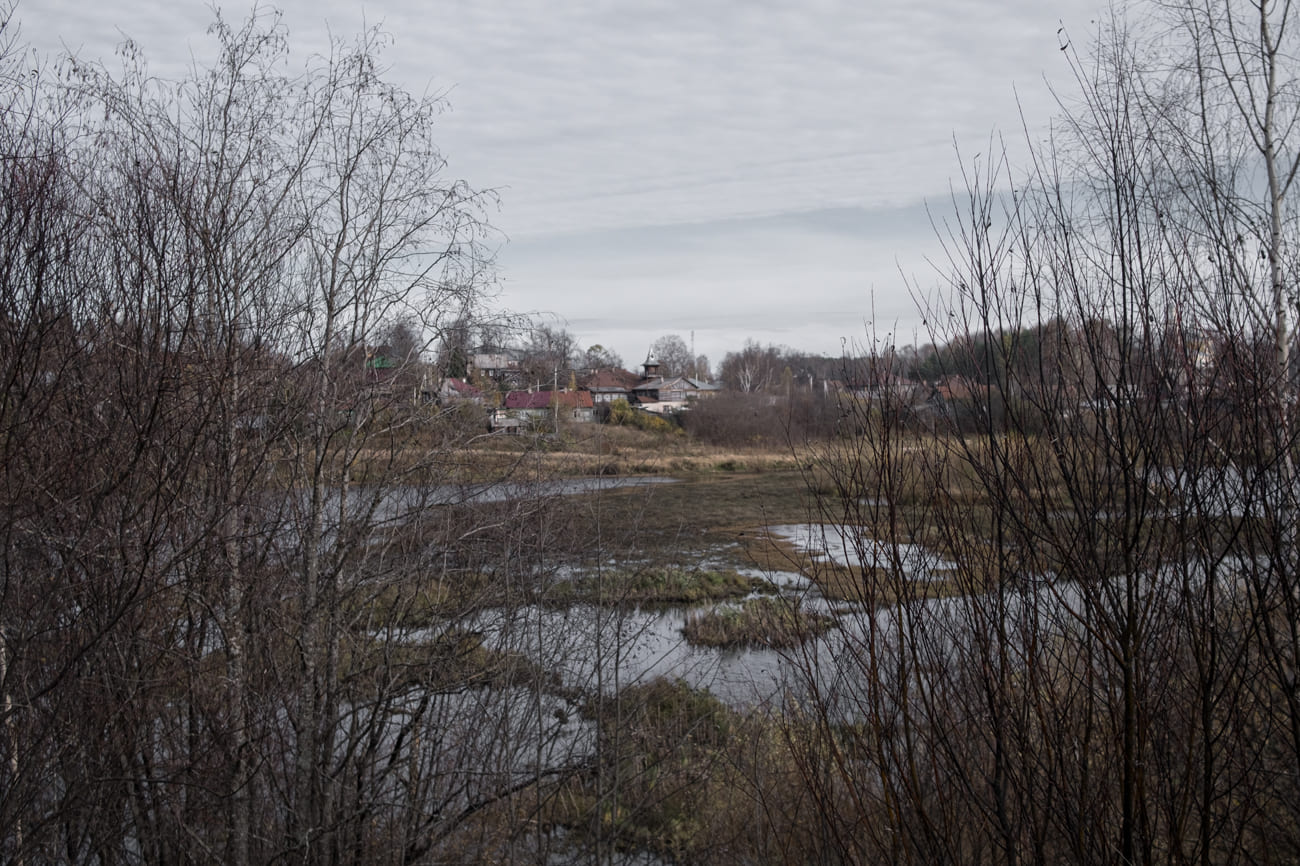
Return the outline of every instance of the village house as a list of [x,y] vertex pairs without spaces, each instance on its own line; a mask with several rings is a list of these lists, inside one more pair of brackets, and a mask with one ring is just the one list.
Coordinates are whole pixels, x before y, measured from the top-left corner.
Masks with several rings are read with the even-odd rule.
[[546,424],[554,420],[583,423],[594,421],[594,406],[591,393],[584,391],[539,391],[512,391],[506,394],[502,407],[491,412],[489,424],[492,430],[515,432],[522,426]]
[[946,375],[935,381],[931,389],[931,399],[950,403],[955,401],[988,400],[989,388],[968,377],[959,375]]
[[360,397],[371,402],[396,400],[417,403],[432,399],[431,369],[417,360],[409,360],[396,356],[388,346],[365,347],[360,380],[357,384]]
[[443,381],[437,392],[437,399],[440,405],[447,406],[466,402],[478,405],[483,405],[485,401],[483,393],[480,389],[459,378],[447,377]]
[[633,394],[636,404],[650,411],[663,411],[670,409],[682,408],[695,399],[715,394],[720,390],[719,386],[688,377],[681,376],[664,379],[643,380],[634,387]]
[[611,370],[594,371],[579,379],[579,388],[590,393],[593,403],[597,406],[608,405],[621,399],[631,403],[634,388],[642,378],[627,370]]
[[689,403],[699,398],[711,396],[721,390],[719,386],[686,376],[664,377],[659,375],[659,362],[652,356],[648,356],[643,365],[643,378],[632,387],[629,402],[649,412],[660,413],[680,410],[687,407]]
[[525,371],[521,369],[518,358],[513,351],[505,349],[481,349],[469,357],[468,368],[476,377],[481,376],[492,380],[504,387],[519,387],[524,381]]

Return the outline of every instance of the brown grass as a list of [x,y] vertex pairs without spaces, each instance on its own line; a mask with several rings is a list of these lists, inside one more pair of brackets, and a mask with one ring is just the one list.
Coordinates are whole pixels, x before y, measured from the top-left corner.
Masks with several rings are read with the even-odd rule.
[[746,577],[732,570],[685,569],[666,567],[654,567],[632,571],[610,571],[598,576],[587,574],[573,580],[558,582],[549,588],[545,598],[552,604],[569,605],[579,602],[608,605],[689,605],[741,597],[751,593],[770,589],[770,584],[758,578]]
[[789,448],[724,449],[704,444],[679,434],[659,434],[615,425],[593,424],[563,424],[559,434],[539,437],[517,436],[484,437],[475,443],[473,451],[480,459],[488,455],[519,455],[527,453],[529,461],[541,470],[564,475],[610,475],[689,474],[744,471],[769,471],[797,467],[802,458]]
[[791,648],[834,627],[834,617],[806,610],[796,603],[776,598],[750,599],[738,607],[721,607],[710,611],[694,613],[688,616],[682,631],[689,643],[699,646],[729,648],[750,647]]

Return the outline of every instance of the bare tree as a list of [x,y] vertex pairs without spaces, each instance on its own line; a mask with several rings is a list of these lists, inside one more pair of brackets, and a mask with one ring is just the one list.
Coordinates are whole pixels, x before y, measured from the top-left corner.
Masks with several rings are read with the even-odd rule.
[[1293,146],[1285,144],[1297,105],[1290,81],[1292,10],[1288,4],[1174,3],[1153,8],[1147,21],[1107,28],[1088,61],[1075,63],[1081,95],[1024,177],[996,159],[971,168],[948,242],[952,303],[933,320],[954,321],[940,363],[969,377],[971,415],[946,414],[932,436],[909,432],[883,391],[841,401],[858,435],[830,444],[814,467],[827,523],[861,559],[860,590],[867,612],[846,633],[832,678],[814,655],[804,662],[811,711],[789,718],[791,738],[811,738],[802,758],[806,780],[821,801],[826,837],[845,859],[934,862],[1252,862],[1297,852],[1295,662],[1294,431],[1290,352]]
[[724,358],[719,369],[719,375],[724,385],[731,390],[746,392],[764,391],[774,387],[778,384],[785,365],[781,351],[771,345],[764,347],[751,340],[747,340],[743,348],[738,352],[729,352]]
[[594,370],[616,370],[623,369],[624,365],[623,359],[618,353],[599,344],[594,344],[585,350],[582,361],[583,369]]
[[577,340],[565,328],[548,325],[539,325],[531,328],[527,336],[527,342],[523,350],[520,365],[532,385],[548,386],[566,383],[574,369],[581,364]]
[[660,375],[668,377],[686,375],[692,377],[695,373],[695,360],[688,345],[679,335],[672,334],[659,337],[650,347],[650,354],[660,364]]
[[24,74],[5,77],[3,203],[0,207],[0,337],[3,341],[4,548],[0,624],[0,852],[11,861],[397,862],[492,859],[525,836],[527,818],[588,758],[550,710],[552,682],[504,639],[490,646],[478,624],[484,610],[528,606],[553,567],[518,552],[559,549],[564,513],[536,485],[500,504],[462,493],[458,451],[478,430],[416,399],[401,383],[419,362],[410,350],[375,361],[396,320],[429,335],[462,317],[481,287],[482,197],[445,176],[434,138],[438,103],[409,96],[379,78],[374,32],[291,77],[283,28],[272,18],[256,17],[236,28],[217,18],[218,62],[171,83],[151,79],[129,46],[123,73],[70,62],[59,86]]

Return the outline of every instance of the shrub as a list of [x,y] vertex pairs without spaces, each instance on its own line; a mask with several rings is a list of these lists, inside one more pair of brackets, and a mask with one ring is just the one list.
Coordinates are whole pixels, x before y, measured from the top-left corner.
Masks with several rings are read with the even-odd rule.
[[616,425],[628,426],[654,433],[669,434],[679,432],[681,428],[674,419],[649,413],[631,406],[626,400],[620,399],[610,405],[608,416],[608,423]]

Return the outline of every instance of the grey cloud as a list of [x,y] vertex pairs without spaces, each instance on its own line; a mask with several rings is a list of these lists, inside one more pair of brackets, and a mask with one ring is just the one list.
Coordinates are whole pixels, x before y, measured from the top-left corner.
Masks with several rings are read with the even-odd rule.
[[[648,0],[620,3],[537,0],[449,0],[434,5],[400,0],[359,6],[340,0],[285,0],[284,18],[299,53],[323,49],[326,31],[349,35],[366,23],[384,25],[395,39],[386,56],[394,77],[413,90],[448,91],[453,109],[442,121],[442,139],[452,171],[477,186],[501,190],[500,228],[516,242],[501,255],[507,296],[519,309],[545,308],[568,316],[653,289],[724,321],[741,305],[789,328],[792,316],[780,314],[793,284],[810,303],[857,329],[862,323],[844,312],[872,308],[897,321],[911,302],[900,272],[932,280],[925,257],[935,255],[931,231],[916,203],[926,198],[942,204],[957,168],[954,138],[966,154],[987,150],[991,131],[1006,128],[1013,159],[1020,159],[1019,108],[1036,124],[1056,113],[1042,76],[1066,77],[1055,34],[1061,18],[1082,28],[1105,5],[1099,0],[934,0],[928,3],[865,4],[851,0]],[[44,0],[19,9],[27,37],[52,52],[61,38],[87,55],[110,56],[120,30],[137,37],[159,71],[178,68],[212,47],[203,33],[211,15],[203,4],[108,0],[88,6],[68,0]],[[617,324],[618,308],[586,317]],[[823,345],[838,345],[839,335],[823,329]]]

